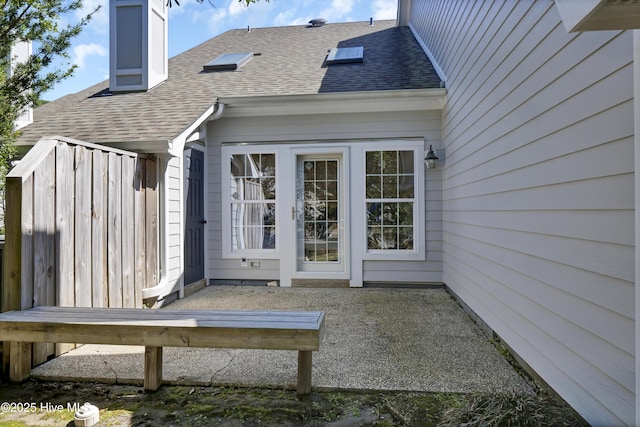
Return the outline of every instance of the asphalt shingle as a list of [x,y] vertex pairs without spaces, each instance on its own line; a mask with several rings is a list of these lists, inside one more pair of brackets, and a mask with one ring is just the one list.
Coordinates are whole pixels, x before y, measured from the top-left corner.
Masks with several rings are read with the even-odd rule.
[[[181,133],[221,97],[250,96],[297,95],[342,92],[439,88],[440,81],[431,63],[407,27],[398,27],[391,21],[377,21],[373,27],[367,22],[330,24],[320,27],[299,26],[247,29],[227,31],[169,60],[169,79],[147,92],[109,94],[107,80],[75,94],[68,95],[36,109],[34,113],[34,123],[23,129],[20,143],[34,144],[41,136],[55,134],[96,143],[123,142],[170,141]],[[237,71],[203,72],[203,66],[222,53],[253,52],[256,56]],[[332,47],[351,47],[364,46],[364,61],[360,64],[325,65],[325,58]]]

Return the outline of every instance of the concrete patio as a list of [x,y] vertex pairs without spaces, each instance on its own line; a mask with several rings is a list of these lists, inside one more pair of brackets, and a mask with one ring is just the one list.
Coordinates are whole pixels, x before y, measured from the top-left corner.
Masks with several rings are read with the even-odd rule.
[[[281,288],[246,286],[210,286],[184,299],[166,306],[172,309],[225,309],[320,310],[325,311],[327,333],[319,351],[313,354],[313,387],[320,389],[352,389],[457,392],[532,392],[531,386],[517,374],[481,331],[444,289],[368,289]],[[164,382],[169,384],[263,386],[293,389],[296,380],[297,352],[288,351],[178,348],[166,348],[164,353],[163,374]],[[142,384],[144,347],[85,345],[33,369],[32,376],[40,379]]]

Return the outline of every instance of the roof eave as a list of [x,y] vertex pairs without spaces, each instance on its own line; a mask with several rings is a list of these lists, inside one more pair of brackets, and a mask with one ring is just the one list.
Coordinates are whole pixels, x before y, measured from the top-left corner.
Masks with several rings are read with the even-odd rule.
[[[170,141],[166,139],[150,140],[138,140],[120,141],[104,140],[89,138],[83,138],[81,142],[98,146],[104,146],[125,151],[129,151],[144,154],[152,154],[167,153]],[[19,140],[16,144],[19,154],[23,156],[36,144],[30,141]],[[57,136],[53,137],[45,135],[43,138],[53,138],[72,141],[77,139],[61,136]]]
[[165,154],[169,152],[170,140],[162,139],[156,140],[141,140],[119,141],[95,141],[96,144],[102,145],[127,151],[131,151],[143,154],[152,154],[154,155]]
[[200,127],[216,112],[217,101],[212,104],[181,132],[177,135],[167,140],[143,141],[111,142],[103,142],[103,144],[110,146],[143,153],[152,153],[158,155],[166,154],[170,156],[180,157],[187,141],[188,141],[200,131]]
[[445,105],[447,90],[439,89],[419,89],[322,93],[299,95],[258,96],[222,97],[218,100],[228,106],[224,117],[274,116],[283,115],[360,113],[406,111],[440,110]]

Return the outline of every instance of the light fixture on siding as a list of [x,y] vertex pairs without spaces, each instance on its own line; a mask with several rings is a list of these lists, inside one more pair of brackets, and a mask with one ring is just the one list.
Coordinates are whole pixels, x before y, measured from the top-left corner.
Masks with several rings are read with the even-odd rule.
[[432,145],[430,145],[429,150],[426,154],[425,158],[424,159],[427,169],[435,169],[439,158],[436,155],[432,147]]

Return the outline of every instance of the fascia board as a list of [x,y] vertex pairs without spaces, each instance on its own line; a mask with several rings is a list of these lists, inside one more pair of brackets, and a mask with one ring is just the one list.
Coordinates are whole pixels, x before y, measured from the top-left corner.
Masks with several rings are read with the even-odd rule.
[[316,114],[364,113],[373,112],[441,110],[446,102],[446,89],[421,89],[416,90],[353,92],[322,94],[245,97],[223,97],[218,100],[228,106],[224,117],[274,116],[285,115]]
[[123,150],[144,154],[163,154],[168,153],[169,149],[170,141],[166,140],[141,140],[137,141],[107,141],[101,142],[98,144]]

